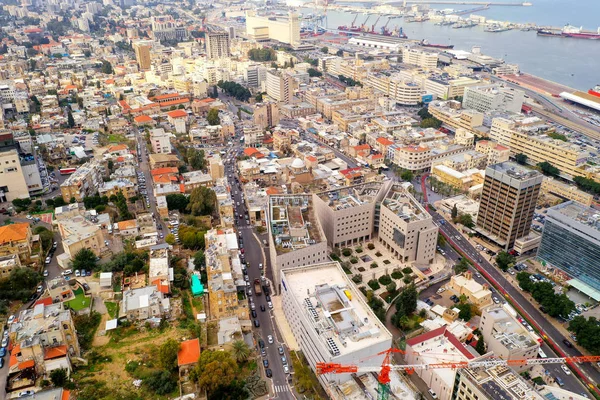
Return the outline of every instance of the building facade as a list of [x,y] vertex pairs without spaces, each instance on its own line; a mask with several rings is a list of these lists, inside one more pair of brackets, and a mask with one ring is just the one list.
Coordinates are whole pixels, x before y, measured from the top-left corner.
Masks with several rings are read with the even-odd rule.
[[228,33],[223,31],[224,32],[208,32],[205,38],[206,48],[206,52],[209,59],[214,59],[225,58],[230,56],[230,38]]

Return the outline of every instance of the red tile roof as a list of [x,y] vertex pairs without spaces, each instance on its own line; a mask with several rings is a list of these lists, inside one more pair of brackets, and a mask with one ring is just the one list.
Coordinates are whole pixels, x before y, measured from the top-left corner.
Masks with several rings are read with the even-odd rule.
[[154,100],[152,101],[159,100],[168,99],[181,96],[177,93],[171,93],[169,94],[164,94],[151,97],[150,96],[150,100]]
[[306,157],[306,160],[313,162],[317,161],[317,158],[313,156],[310,156],[310,155]]
[[370,150],[371,148],[368,144],[364,144],[362,145],[354,146],[354,148],[356,151],[365,150]]
[[25,370],[23,369],[31,368],[35,366],[35,361],[33,360],[29,360],[21,362],[20,362],[18,366],[19,370]]
[[44,306],[48,306],[52,304],[52,298],[50,297],[44,297],[46,298],[39,299],[39,300],[35,302],[34,306],[36,305],[43,304]]
[[61,345],[59,346],[50,348],[45,350],[44,360],[48,360],[65,356],[67,355],[67,346],[65,345]]
[[183,110],[173,110],[175,111],[168,112],[167,115],[171,118],[178,118],[187,117],[187,113]]
[[381,144],[387,146],[394,144],[394,142],[388,139],[383,137],[378,137],[376,141]]
[[164,284],[162,279],[157,279],[151,282],[151,284],[156,286],[158,291],[165,294],[169,294],[170,293],[170,289],[168,283],[168,281],[165,281]]
[[11,242],[22,241],[26,239],[29,228],[29,223],[16,223],[0,227],[0,244],[8,243]]
[[70,391],[65,389],[63,389],[61,400],[69,400],[70,398]]
[[150,117],[146,115],[142,115],[135,117],[134,120],[137,123],[141,123],[150,122],[154,120]]
[[200,349],[199,338],[189,340],[185,341],[180,344],[180,348],[177,355],[178,361],[178,366],[187,365],[197,363],[200,357]]
[[247,156],[251,157],[255,155],[257,154],[255,153],[260,153],[257,149],[252,147],[247,147],[249,148],[244,149],[244,154]]
[[157,175],[165,174],[170,173],[178,173],[178,169],[174,167],[165,167],[161,168],[157,168],[150,171],[152,176]]
[[162,108],[177,105],[188,103],[189,103],[189,99],[185,98],[183,99],[181,99],[166,101],[162,103],[160,103],[160,107]]
[[458,340],[452,333],[447,330],[447,326],[443,326],[433,330],[417,336],[406,341],[406,345],[414,346],[418,344],[439,336],[444,336],[453,344],[455,348],[463,354],[468,360],[475,358],[473,354],[469,352],[465,345]]

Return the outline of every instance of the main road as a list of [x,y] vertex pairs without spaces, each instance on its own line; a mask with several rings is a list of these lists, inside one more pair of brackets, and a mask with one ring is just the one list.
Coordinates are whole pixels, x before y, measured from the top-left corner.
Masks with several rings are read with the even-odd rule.
[[[471,261],[477,270],[481,272],[489,282],[493,284],[502,294],[537,330],[542,336],[548,340],[549,347],[560,357],[575,356],[583,356],[581,352],[574,347],[570,348],[565,345],[563,341],[567,340],[559,330],[555,327],[556,321],[549,320],[544,314],[527,299],[522,291],[511,284],[501,272],[483,257],[479,253],[461,233],[440,214],[428,207],[429,212],[440,229],[440,232],[452,246]],[[580,364],[569,364],[590,386],[586,389],[595,388],[592,390],[597,391],[595,383],[600,382],[600,373],[590,362]],[[555,364],[550,367],[552,376],[560,375],[562,380],[569,383],[569,389],[577,393],[583,393],[584,387],[579,380],[572,380],[572,375],[561,374],[561,369]],[[422,178],[422,188],[424,195],[424,201],[427,202],[427,190],[425,182],[428,175],[426,173]],[[553,357],[548,348],[542,347],[548,356]]]

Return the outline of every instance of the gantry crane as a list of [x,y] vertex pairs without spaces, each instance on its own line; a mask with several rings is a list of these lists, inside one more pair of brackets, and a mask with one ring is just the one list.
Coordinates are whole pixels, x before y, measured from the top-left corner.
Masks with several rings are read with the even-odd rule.
[[376,356],[384,355],[383,361],[380,367],[359,367],[355,365],[345,365],[333,363],[316,363],[317,374],[320,375],[332,373],[337,374],[365,372],[378,372],[378,400],[388,400],[390,392],[390,372],[393,370],[402,370],[411,375],[415,370],[448,368],[453,369],[482,367],[488,369],[497,366],[517,366],[547,364],[577,364],[587,362],[596,362],[600,361],[600,356],[580,356],[556,358],[531,358],[507,360],[493,357],[472,361],[454,361],[425,364],[399,365],[392,365],[390,359],[392,353],[399,353],[406,354],[402,350],[391,348],[387,350],[379,353]]

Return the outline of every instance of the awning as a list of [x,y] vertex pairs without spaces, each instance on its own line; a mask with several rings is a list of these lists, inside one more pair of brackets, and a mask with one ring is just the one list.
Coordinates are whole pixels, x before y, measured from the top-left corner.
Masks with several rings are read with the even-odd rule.
[[571,286],[590,297],[591,298],[597,301],[600,301],[600,291],[577,279],[571,279],[566,282],[567,284]]

